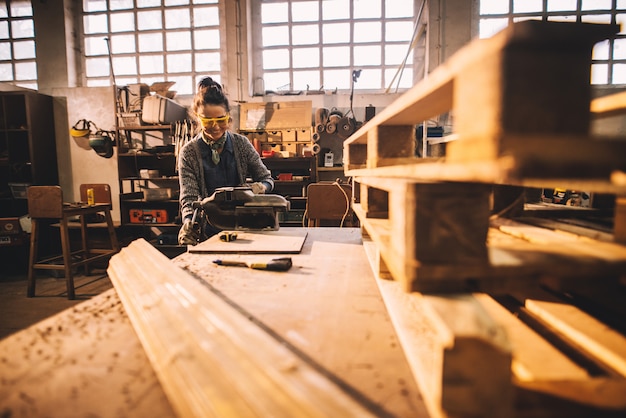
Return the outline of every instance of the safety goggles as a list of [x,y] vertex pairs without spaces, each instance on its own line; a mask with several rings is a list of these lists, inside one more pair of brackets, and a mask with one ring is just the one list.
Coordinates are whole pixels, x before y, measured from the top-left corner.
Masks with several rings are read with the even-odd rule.
[[215,125],[220,125],[218,126],[223,127],[227,126],[230,120],[230,116],[231,115],[227,114],[225,116],[214,118],[208,118],[200,115],[196,113],[196,115],[198,118],[203,127],[211,127]]

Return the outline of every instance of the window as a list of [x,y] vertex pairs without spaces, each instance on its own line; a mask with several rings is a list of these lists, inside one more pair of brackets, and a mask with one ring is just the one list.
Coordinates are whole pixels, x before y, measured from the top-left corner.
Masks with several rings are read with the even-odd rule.
[[31,1],[12,0],[0,2],[0,82],[8,82],[18,86],[35,90],[38,88],[33,11]]
[[[348,90],[353,85],[355,89],[380,91],[388,86],[407,88],[413,86],[412,56],[410,52],[411,42],[414,36],[414,0],[260,0],[257,11],[253,11],[253,16],[260,15],[260,19],[253,20],[253,33],[261,35],[252,37],[257,44],[253,45],[255,68],[255,95],[267,91]],[[360,74],[353,84],[353,74],[359,70]]]
[[112,84],[123,85],[138,83],[150,84],[164,81],[175,82],[172,88],[179,94],[193,94],[198,81],[207,75],[219,82],[221,65],[221,42],[218,0],[83,0],[83,25],[86,86],[107,86]]
[[[626,24],[626,0],[480,0],[480,11],[479,36],[483,38],[491,36],[505,27],[512,22],[530,19],[538,19],[549,21],[582,22],[612,24]],[[593,47],[591,74],[591,84],[598,85],[626,85],[626,27],[625,25],[615,38],[598,43]]]

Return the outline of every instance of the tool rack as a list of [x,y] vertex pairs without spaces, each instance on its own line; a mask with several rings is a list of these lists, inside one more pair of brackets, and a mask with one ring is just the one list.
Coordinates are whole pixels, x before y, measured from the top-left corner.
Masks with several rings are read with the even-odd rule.
[[[365,242],[374,272],[381,278],[380,289],[432,417],[465,416],[537,417],[542,416],[616,416],[626,411],[626,340],[623,329],[626,255],[622,198],[625,194],[626,141],[591,137],[591,117],[602,117],[626,108],[622,95],[592,102],[590,82],[591,52],[594,44],[619,32],[618,26],[574,23],[527,21],[516,23],[490,39],[473,41],[390,105],[344,142],[344,169],[360,189],[352,205],[369,240]],[[601,240],[540,228],[492,214],[493,189],[502,186],[535,187],[562,187],[617,195],[613,239]],[[415,157],[415,125],[448,111],[454,116],[454,136],[443,159]],[[581,307],[594,305],[593,313]]]

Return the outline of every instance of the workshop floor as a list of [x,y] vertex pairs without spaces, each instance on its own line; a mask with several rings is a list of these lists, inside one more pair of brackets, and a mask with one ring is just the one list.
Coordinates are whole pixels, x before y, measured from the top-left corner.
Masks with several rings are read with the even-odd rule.
[[27,280],[27,274],[21,271],[4,270],[0,272],[0,340],[16,332],[95,296],[113,287],[105,269],[92,269],[90,276],[85,276],[82,272],[74,276],[76,296],[76,300],[68,300],[65,285],[65,279],[53,277],[53,272],[40,271],[37,276],[36,289],[36,296],[32,298],[26,298]]

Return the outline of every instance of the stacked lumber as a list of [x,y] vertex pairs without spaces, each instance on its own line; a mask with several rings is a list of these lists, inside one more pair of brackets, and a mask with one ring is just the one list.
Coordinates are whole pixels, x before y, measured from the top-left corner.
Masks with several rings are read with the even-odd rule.
[[[626,412],[626,382],[622,367],[626,354],[625,326],[614,318],[623,318],[624,284],[620,281],[626,272],[626,249],[623,245],[626,211],[622,210],[626,188],[626,140],[591,136],[590,119],[612,116],[626,109],[624,94],[592,101],[590,84],[591,52],[594,44],[619,32],[615,25],[528,21],[516,23],[490,39],[475,40],[344,141],[344,170],[360,188],[352,206],[369,240],[372,269],[382,280],[378,282],[417,381],[433,417],[468,416],[552,417],[557,416],[620,416]],[[494,189],[499,186],[565,188],[617,195],[613,239],[603,240],[533,226],[492,214]],[[443,158],[417,158],[415,151],[415,126],[446,112],[453,114],[455,131]]]

